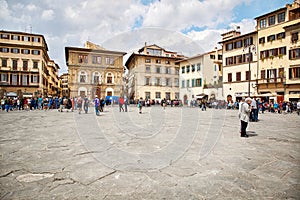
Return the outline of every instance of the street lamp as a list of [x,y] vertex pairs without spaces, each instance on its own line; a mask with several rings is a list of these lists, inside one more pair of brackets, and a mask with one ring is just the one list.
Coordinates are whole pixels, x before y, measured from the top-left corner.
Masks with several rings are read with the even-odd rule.
[[253,44],[249,44],[251,45],[246,45],[243,50],[244,53],[247,49],[248,50],[247,55],[248,53],[248,68],[249,66],[248,73],[248,97],[250,97],[250,90],[251,74],[251,70],[250,72],[251,68],[250,69],[251,65],[251,55],[252,53],[256,53],[256,46]]

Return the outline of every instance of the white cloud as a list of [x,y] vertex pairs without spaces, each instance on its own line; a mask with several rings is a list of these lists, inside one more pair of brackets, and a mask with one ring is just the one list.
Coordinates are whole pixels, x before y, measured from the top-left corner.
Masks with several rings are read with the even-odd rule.
[[44,10],[42,13],[41,19],[42,18],[44,20],[50,20],[54,19],[54,11],[52,10]]
[[26,9],[29,11],[36,11],[38,9],[36,5],[32,4],[30,4],[26,6]]
[[1,9],[0,16],[0,20],[4,20],[2,19],[9,17],[10,13],[10,11],[9,11],[7,2],[3,0],[0,0],[0,11]]
[[250,33],[251,32],[255,31],[256,21],[253,19],[242,19],[242,21],[241,22],[233,23],[235,22],[231,23],[230,22],[230,27],[234,29],[235,28],[238,26],[239,26],[242,34]]

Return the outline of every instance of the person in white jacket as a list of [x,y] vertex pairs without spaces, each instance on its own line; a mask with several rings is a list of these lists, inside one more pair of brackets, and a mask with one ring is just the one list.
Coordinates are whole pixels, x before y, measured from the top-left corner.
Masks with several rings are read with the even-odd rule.
[[248,98],[245,99],[245,102],[241,102],[239,106],[239,118],[241,122],[241,137],[249,137],[246,133],[246,129],[248,125],[250,115],[251,111],[251,106],[252,99],[248,97]]

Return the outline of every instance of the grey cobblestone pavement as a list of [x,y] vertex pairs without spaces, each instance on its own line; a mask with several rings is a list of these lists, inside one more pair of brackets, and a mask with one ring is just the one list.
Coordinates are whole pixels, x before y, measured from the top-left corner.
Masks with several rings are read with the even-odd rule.
[[300,117],[295,114],[279,114],[267,113],[259,115],[260,121],[256,123],[250,123],[248,129],[251,138],[239,138],[239,123],[236,110],[208,110],[203,112],[197,108],[168,108],[164,110],[160,107],[144,108],[143,114],[138,114],[137,109],[131,107],[128,113],[118,112],[118,107],[107,107],[104,113],[97,118],[92,110],[87,114],[80,114],[76,112],[38,111],[27,111],[0,112],[0,199],[185,199],[300,199]]

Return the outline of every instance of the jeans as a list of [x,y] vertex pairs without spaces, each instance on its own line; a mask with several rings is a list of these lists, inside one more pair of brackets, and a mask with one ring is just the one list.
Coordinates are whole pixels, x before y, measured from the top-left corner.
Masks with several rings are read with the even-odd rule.
[[101,115],[99,113],[98,106],[95,106],[95,111],[97,116]]

